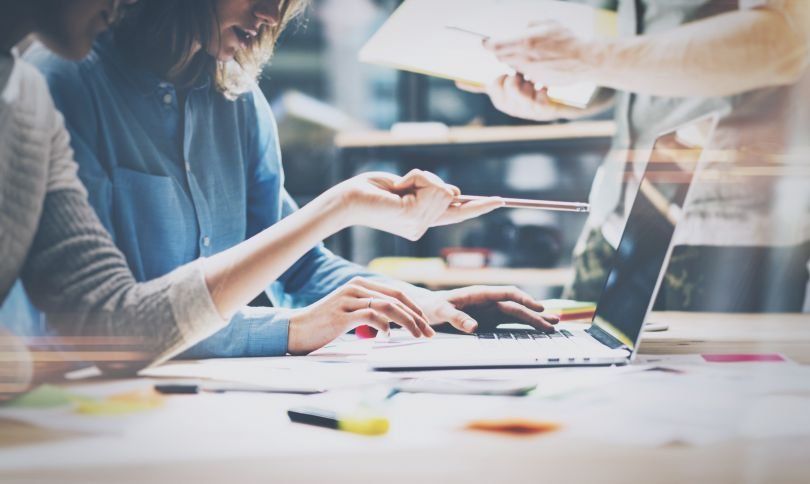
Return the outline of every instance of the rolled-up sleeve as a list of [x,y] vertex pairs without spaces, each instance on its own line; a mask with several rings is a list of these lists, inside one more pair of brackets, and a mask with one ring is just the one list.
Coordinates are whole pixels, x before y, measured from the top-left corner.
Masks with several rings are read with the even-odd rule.
[[287,354],[287,347],[290,310],[260,307],[245,307],[232,318],[229,325],[210,337],[183,353],[178,357],[191,359],[210,358],[281,356]]

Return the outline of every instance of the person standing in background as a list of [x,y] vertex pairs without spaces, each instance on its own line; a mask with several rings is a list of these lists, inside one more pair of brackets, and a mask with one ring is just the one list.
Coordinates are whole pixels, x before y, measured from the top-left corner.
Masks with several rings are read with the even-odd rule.
[[694,0],[680,3],[667,0],[619,0],[608,3],[618,12],[619,38],[607,40],[582,40],[554,21],[535,24],[511,39],[488,39],[484,45],[519,74],[500,78],[486,89],[495,107],[513,116],[539,121],[585,117],[603,106],[580,110],[555,104],[534,84],[562,85],[585,81],[616,90],[615,103],[617,130],[611,151],[595,176],[590,197],[592,212],[574,253],[575,279],[566,292],[568,297],[585,300],[598,300],[636,188],[634,182],[645,167],[645,153],[658,134],[712,111],[722,114],[706,167],[723,171],[722,180],[714,183],[702,181],[695,184],[693,201],[676,236],[672,258],[658,297],[657,308],[716,311],[801,311],[808,279],[807,263],[810,258],[810,206],[806,197],[794,197],[795,203],[776,203],[810,190],[809,160],[805,157],[789,156],[796,144],[797,119],[807,120],[810,101],[806,80],[810,51],[810,2],[803,0]]

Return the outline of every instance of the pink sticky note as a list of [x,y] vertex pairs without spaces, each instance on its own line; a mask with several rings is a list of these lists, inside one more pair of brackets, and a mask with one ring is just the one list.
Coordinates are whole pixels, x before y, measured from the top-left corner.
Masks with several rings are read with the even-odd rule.
[[715,363],[727,363],[750,362],[782,362],[786,361],[783,356],[776,354],[703,354],[702,357],[706,362]]

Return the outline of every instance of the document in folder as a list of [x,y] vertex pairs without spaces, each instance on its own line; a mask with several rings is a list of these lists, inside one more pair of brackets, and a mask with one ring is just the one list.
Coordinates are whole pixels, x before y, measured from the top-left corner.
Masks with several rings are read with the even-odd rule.
[[[514,72],[481,45],[485,37],[511,37],[537,21],[554,20],[567,27],[580,36],[588,39],[616,36],[616,15],[612,12],[570,2],[543,0],[406,0],[374,35],[360,51],[359,58],[363,62],[484,86],[499,76]],[[549,86],[549,95],[554,101],[581,108],[586,107],[598,88],[594,83],[585,83],[569,86]]]

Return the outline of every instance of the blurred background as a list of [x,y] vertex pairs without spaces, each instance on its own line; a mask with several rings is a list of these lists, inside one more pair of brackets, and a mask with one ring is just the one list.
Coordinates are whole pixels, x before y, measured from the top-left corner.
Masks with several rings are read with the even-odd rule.
[[[512,136],[501,128],[491,143],[478,140],[491,137],[487,127],[517,126],[531,124],[496,112],[486,96],[462,92],[451,81],[360,63],[357,52],[400,4],[398,0],[313,0],[304,16],[284,32],[271,65],[266,68],[261,85],[278,118],[287,189],[301,206],[337,182],[361,171],[382,170],[403,173],[415,167],[433,171],[468,194],[579,201],[586,201],[595,171],[609,145],[611,111],[600,114],[598,128],[578,139],[536,139],[531,133]],[[586,217],[581,214],[507,209],[452,227],[433,229],[417,244],[358,227],[327,240],[329,249],[354,261],[413,282],[437,288],[474,284],[519,284],[542,298],[558,295],[567,276],[571,253]],[[401,122],[435,122],[452,127],[471,126],[465,133],[472,143],[414,143],[390,137],[390,128]],[[466,266],[467,271],[449,269],[436,259],[458,247],[473,248],[450,262]],[[422,261],[377,259],[390,256],[429,258]],[[427,125],[425,133],[442,132],[443,125]],[[485,263],[486,269],[474,269]]]

